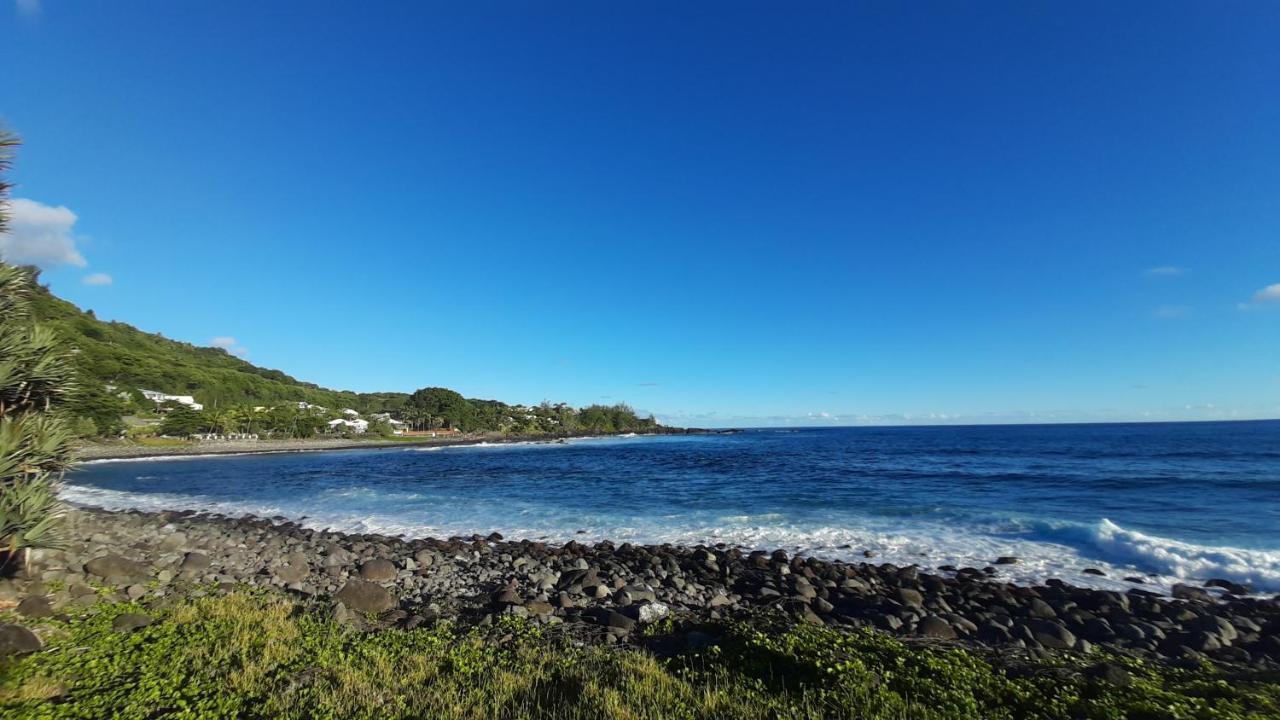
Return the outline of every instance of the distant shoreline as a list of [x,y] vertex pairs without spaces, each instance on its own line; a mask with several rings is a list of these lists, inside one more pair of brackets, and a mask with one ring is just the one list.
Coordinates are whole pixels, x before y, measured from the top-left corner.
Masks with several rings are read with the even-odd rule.
[[622,437],[634,435],[673,435],[700,434],[705,431],[693,429],[671,429],[658,432],[587,434],[564,436],[531,435],[505,436],[479,434],[430,438],[424,437],[405,440],[313,439],[262,440],[256,441],[214,441],[168,446],[150,446],[120,443],[95,443],[83,445],[76,450],[75,461],[80,463],[107,460],[127,460],[187,456],[251,455],[331,451],[354,449],[374,449],[430,447],[444,447],[475,444],[554,443],[564,440],[592,438]]

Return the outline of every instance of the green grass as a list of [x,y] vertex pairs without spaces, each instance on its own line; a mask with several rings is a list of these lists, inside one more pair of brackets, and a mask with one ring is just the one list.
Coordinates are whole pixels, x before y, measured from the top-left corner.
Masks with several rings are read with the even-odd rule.
[[1177,670],[1124,659],[1134,681],[1127,687],[1107,686],[1081,677],[1069,662],[1045,663],[1009,675],[968,651],[908,647],[893,639],[870,631],[847,634],[809,626],[773,632],[731,623],[714,629],[724,636],[718,646],[664,660],[638,649],[581,648],[520,622],[505,621],[481,634],[445,625],[405,632],[358,633],[273,595],[239,593],[184,601],[161,613],[158,623],[128,635],[111,631],[112,618],[140,608],[127,604],[102,604],[72,622],[45,621],[48,648],[0,670],[0,717],[15,718],[283,717],[288,718],[628,718],[1065,718],[1206,718],[1280,717],[1280,685],[1224,678],[1211,669]]

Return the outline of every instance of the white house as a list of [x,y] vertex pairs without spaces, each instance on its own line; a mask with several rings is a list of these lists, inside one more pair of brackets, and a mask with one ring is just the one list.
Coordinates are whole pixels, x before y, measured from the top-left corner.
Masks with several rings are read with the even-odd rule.
[[349,417],[358,418],[360,414],[359,412],[353,409],[347,408],[341,409],[341,413]]
[[158,404],[169,402],[175,402],[189,407],[194,410],[198,411],[203,409],[203,405],[195,401],[192,395],[171,395],[151,390],[139,389],[140,393],[146,398]]
[[361,434],[366,432],[368,428],[368,422],[362,419],[348,420],[350,419],[334,419],[327,423],[331,430],[338,430],[341,426],[357,434]]

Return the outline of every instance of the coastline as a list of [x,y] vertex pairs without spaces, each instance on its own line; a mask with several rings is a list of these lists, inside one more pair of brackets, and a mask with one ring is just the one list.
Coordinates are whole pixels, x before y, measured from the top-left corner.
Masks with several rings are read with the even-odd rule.
[[699,434],[704,431],[693,429],[671,429],[663,432],[625,433],[561,436],[533,435],[503,435],[480,433],[458,436],[388,440],[335,439],[330,438],[244,441],[219,441],[197,442],[180,445],[151,446],[126,443],[85,443],[76,448],[75,462],[117,461],[187,457],[315,452],[342,450],[462,446],[481,443],[494,444],[545,443],[596,438],[613,438],[640,435],[649,436]]
[[332,617],[365,630],[411,628],[439,620],[484,627],[510,615],[564,631],[587,643],[639,643],[644,626],[671,618],[696,623],[738,620],[786,626],[813,625],[845,630],[870,628],[905,640],[948,644],[1033,658],[1059,652],[1086,653],[1098,648],[1169,661],[1210,661],[1280,671],[1280,598],[1233,595],[1230,588],[1179,586],[1172,599],[1135,588],[1126,593],[1080,588],[1052,580],[1041,586],[1021,586],[991,579],[989,569],[965,568],[933,575],[913,566],[832,561],[721,546],[645,546],[607,542],[551,544],[497,535],[442,538],[404,538],[309,529],[285,518],[229,517],[191,512],[110,511],[78,506],[67,513],[67,548],[33,552],[31,580],[0,581],[0,604],[38,593],[56,611],[67,611],[99,600],[98,584],[111,600],[164,603],[199,587],[257,587],[325,608]]

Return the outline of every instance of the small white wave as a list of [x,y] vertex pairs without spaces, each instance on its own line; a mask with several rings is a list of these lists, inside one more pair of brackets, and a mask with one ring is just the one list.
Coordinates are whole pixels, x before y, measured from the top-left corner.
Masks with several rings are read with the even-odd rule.
[[[285,515],[313,528],[423,537],[501,532],[505,537],[590,542],[607,539],[619,542],[689,545],[722,543],[755,550],[781,549],[827,558],[937,568],[944,565],[985,567],[1004,554],[1019,557],[1019,564],[997,566],[997,579],[1030,584],[1056,577],[1075,584],[1122,591],[1134,586],[1122,579],[1133,574],[1146,577],[1145,589],[1168,592],[1174,583],[1222,578],[1253,586],[1259,592],[1280,592],[1280,551],[1211,547],[1151,536],[1102,520],[1097,525],[1033,523],[1013,531],[897,518],[864,519],[853,525],[833,516],[805,521],[782,513],[732,514],[703,511],[648,515],[624,509],[585,516],[534,501],[496,498],[486,503],[417,488],[393,490],[356,485],[286,496],[230,501],[226,496],[195,493],[129,492],[67,483],[62,495],[71,502],[114,509],[169,510],[188,509],[237,516],[249,513],[261,516]],[[1084,575],[1085,568],[1100,568],[1106,576]]]
[[[225,453],[185,453],[169,455],[154,455],[137,457],[115,458],[102,458],[78,461],[77,465],[90,465],[124,463],[157,462],[164,462],[184,460],[203,460],[240,457],[245,454]],[[254,454],[270,454],[264,452]]]
[[1204,546],[1153,536],[1124,528],[1104,518],[1094,530],[1093,544],[1111,557],[1136,565],[1156,574],[1185,579],[1203,580],[1213,578],[1220,578],[1251,586],[1262,592],[1280,592],[1280,551],[1257,550],[1220,546]]

